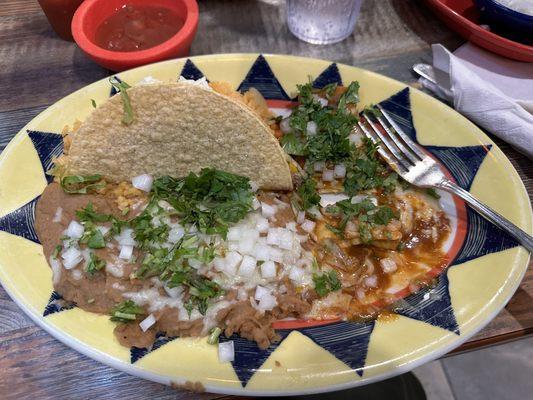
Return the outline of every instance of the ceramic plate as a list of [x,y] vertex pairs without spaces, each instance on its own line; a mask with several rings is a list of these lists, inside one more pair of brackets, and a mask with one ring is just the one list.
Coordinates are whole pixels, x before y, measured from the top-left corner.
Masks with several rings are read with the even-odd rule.
[[[449,266],[445,271],[434,271],[439,277],[437,285],[412,295],[407,287],[397,292],[398,297],[405,297],[393,314],[366,323],[338,322],[317,324],[296,322],[277,324],[282,340],[266,350],[260,350],[254,343],[234,337],[236,354],[234,363],[218,363],[216,346],[208,345],[205,338],[158,338],[152,348],[126,348],[119,345],[113,334],[114,325],[107,316],[85,312],[78,308],[65,308],[59,295],[53,292],[51,274],[34,230],[34,212],[36,202],[50,178],[43,172],[50,168],[53,157],[61,153],[63,144],[59,134],[65,126],[84,119],[92,110],[90,98],[101,104],[110,94],[110,83],[104,79],[67,96],[44,111],[21,130],[0,156],[0,281],[15,302],[39,325],[65,344],[99,361],[140,377],[167,384],[201,383],[206,391],[233,394],[267,395],[298,394],[334,390],[366,384],[405,372],[446,353],[461,344],[491,320],[511,298],[527,267],[529,255],[514,240],[470,210],[461,202],[445,196],[441,200],[452,220],[453,234],[447,246]],[[320,60],[274,55],[235,55],[197,56],[186,60],[172,60],[120,73],[120,78],[132,84],[149,75],[161,80],[175,80],[180,74],[189,79],[225,80],[241,90],[254,87],[260,90],[274,109],[285,108],[291,104],[296,85],[313,77],[315,86],[359,80],[362,104],[380,103],[389,110],[406,131],[444,165],[452,179],[527,231],[532,229],[531,205],[524,186],[510,163],[495,144],[470,122],[440,102],[399,82],[364,70]]]

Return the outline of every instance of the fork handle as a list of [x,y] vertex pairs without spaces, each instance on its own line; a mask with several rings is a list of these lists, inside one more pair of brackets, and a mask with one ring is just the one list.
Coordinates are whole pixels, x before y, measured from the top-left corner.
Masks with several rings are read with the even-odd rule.
[[501,215],[489,207],[478,200],[467,191],[457,185],[449,180],[446,180],[438,185],[439,188],[456,195],[463,199],[466,202],[476,211],[482,216],[497,226],[505,231],[513,237],[524,247],[530,252],[533,252],[533,237],[528,234]]

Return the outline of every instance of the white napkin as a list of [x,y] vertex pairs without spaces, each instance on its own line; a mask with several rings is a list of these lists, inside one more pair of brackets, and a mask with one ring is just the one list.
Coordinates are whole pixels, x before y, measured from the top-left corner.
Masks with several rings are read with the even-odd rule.
[[509,60],[483,50],[467,42],[453,54],[440,44],[433,45],[433,65],[436,70],[437,86],[424,78],[420,79],[421,84],[435,93],[453,103],[456,110],[483,128],[507,142],[530,158],[533,158],[533,63],[525,63]]

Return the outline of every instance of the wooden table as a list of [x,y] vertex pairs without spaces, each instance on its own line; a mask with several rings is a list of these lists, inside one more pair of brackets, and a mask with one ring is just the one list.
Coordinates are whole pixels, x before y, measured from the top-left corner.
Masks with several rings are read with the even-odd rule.
[[[201,15],[198,35],[192,47],[191,54],[243,52],[257,52],[291,54],[321,58],[363,67],[409,83],[416,81],[409,69],[415,62],[430,61],[430,44],[440,42],[453,50],[462,43],[461,39],[445,27],[421,4],[413,0],[366,0],[354,35],[341,43],[324,47],[305,44],[291,35],[285,24],[283,1],[219,0],[200,2]],[[149,396],[158,399],[219,398],[224,396],[205,394],[201,395],[184,392],[129,376],[83,356],[54,339],[30,321],[0,287],[0,398],[33,399],[112,399],[117,398],[142,399]],[[0,0],[0,152],[23,125],[48,106],[71,92],[110,74],[87,59],[74,44],[57,39],[35,0]],[[517,293],[502,312],[482,331],[458,350],[461,351],[516,338],[533,332],[533,269],[531,265]],[[533,191],[533,163],[501,141],[495,139],[520,174],[531,197]]]

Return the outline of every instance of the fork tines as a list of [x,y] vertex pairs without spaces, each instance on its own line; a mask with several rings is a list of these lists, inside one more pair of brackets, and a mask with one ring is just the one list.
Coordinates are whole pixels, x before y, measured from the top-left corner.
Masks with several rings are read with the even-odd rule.
[[389,112],[383,109],[382,105],[376,105],[371,112],[366,110],[361,113],[361,119],[358,124],[365,134],[368,137],[376,144],[378,144],[378,152],[390,165],[400,173],[405,173],[415,164],[427,157],[417,144],[412,141],[398,125],[391,116]]

